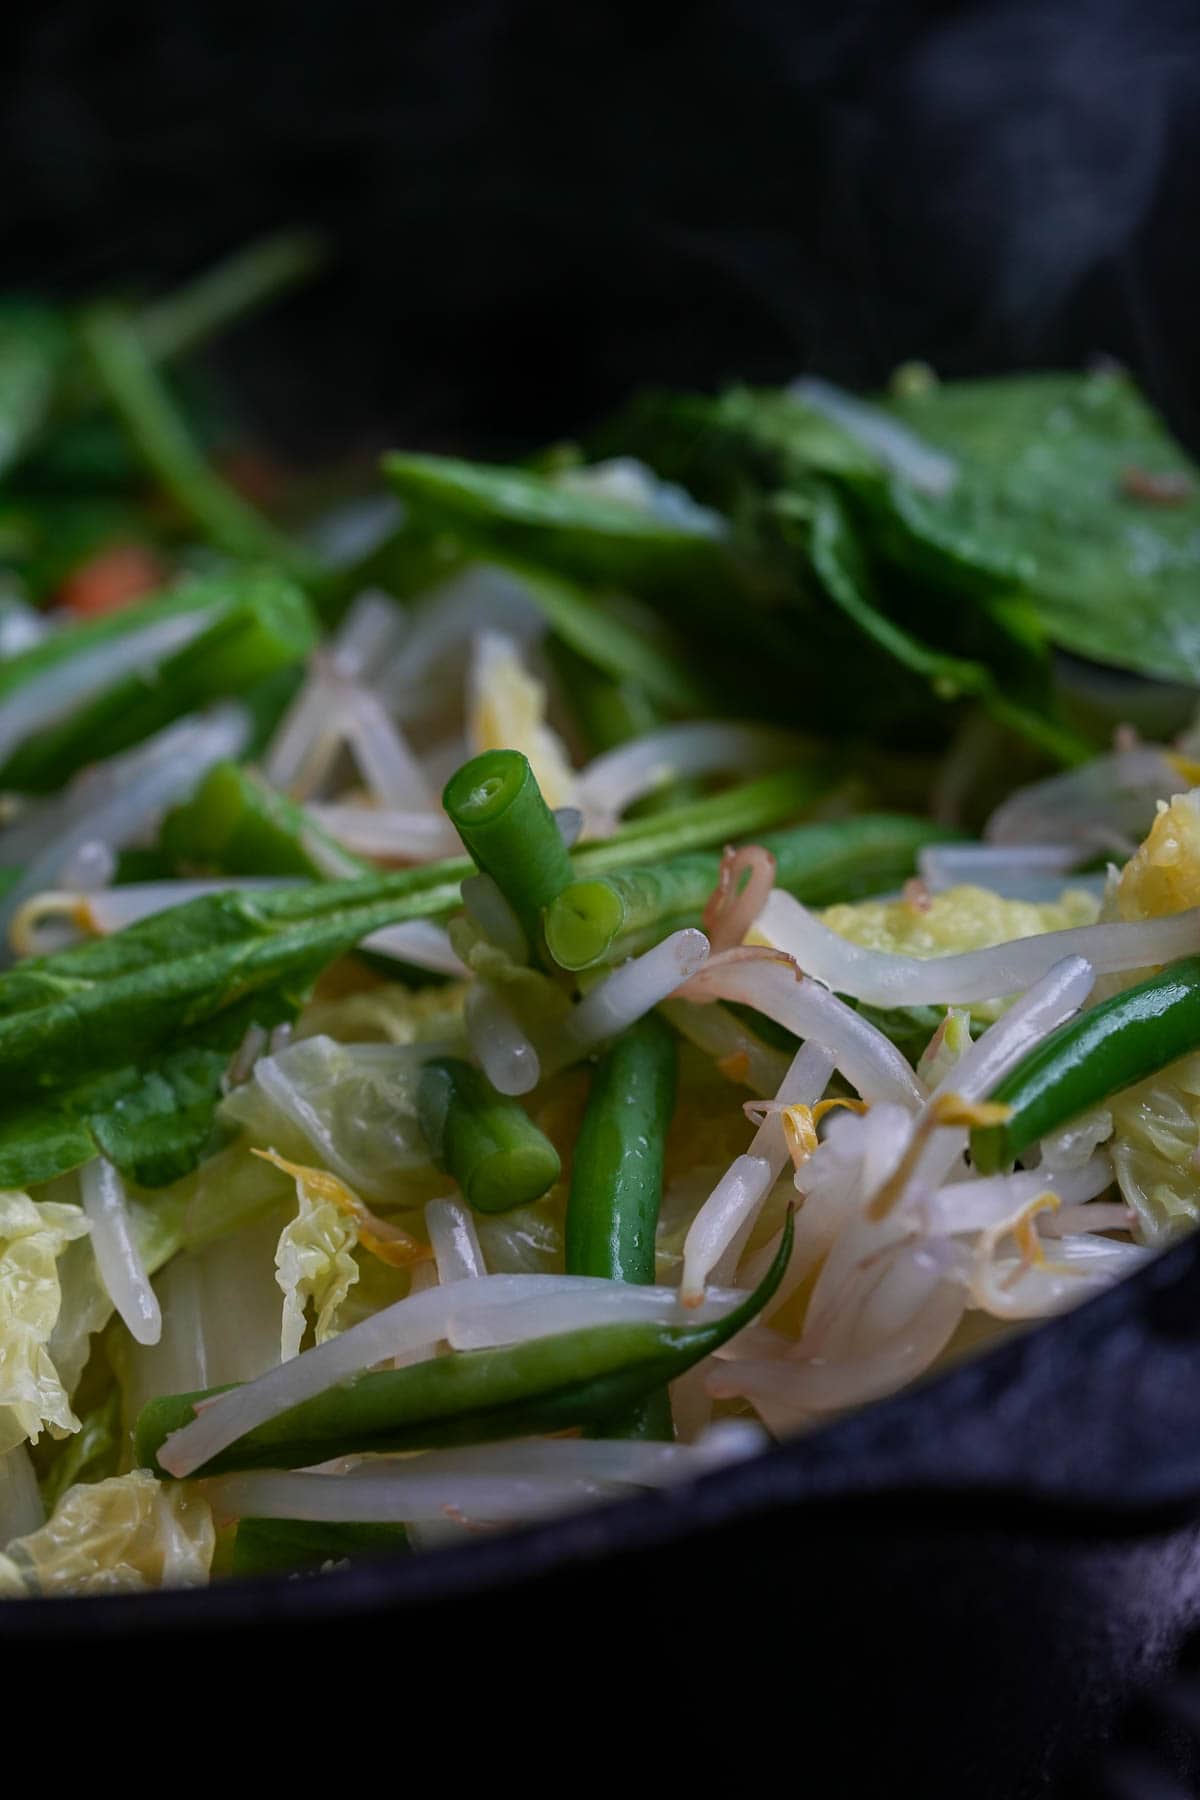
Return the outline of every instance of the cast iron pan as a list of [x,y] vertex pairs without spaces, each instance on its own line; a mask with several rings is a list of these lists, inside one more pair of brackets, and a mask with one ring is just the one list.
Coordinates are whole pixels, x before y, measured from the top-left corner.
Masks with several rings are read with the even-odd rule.
[[[1186,1242],[1113,1291],[918,1388],[678,1490],[432,1554],[304,1579],[255,1581],[162,1596],[25,1603],[0,1610],[0,1644],[94,1668],[119,1655],[122,1681],[188,1688],[195,1669],[219,1666],[223,1692],[295,1657],[345,1659],[354,1671],[400,1669],[429,1731],[452,1727],[460,1693],[441,1673],[460,1669],[477,1706],[509,1696],[510,1657],[540,1711],[613,1692],[622,1735],[634,1727],[621,1708],[695,1721],[695,1707],[716,1707],[725,1723],[710,1739],[699,1722],[706,1776],[745,1774],[746,1740],[735,1719],[778,1709],[780,1731],[800,1733],[806,1769],[836,1761],[849,1796],[889,1793],[1009,1800],[1042,1793],[1105,1735],[1126,1701],[1169,1665],[1200,1603],[1200,1244]],[[485,1748],[468,1736],[455,1750],[469,1769]]]
[[[1200,14],[1171,0],[1124,8],[1080,0],[998,0],[969,6],[850,0],[833,10],[716,0],[641,10],[530,0],[453,0],[386,9],[346,0],[242,8],[73,1],[9,20],[0,76],[0,247],[5,280],[76,290],[128,275],[168,281],[281,222],[314,222],[331,232],[339,262],[323,283],[231,342],[223,360],[269,441],[300,457],[384,441],[501,453],[577,429],[640,383],[786,378],[804,365],[846,382],[879,382],[902,357],[924,355],[949,374],[1074,364],[1103,351],[1127,360],[1184,436],[1200,440],[1200,240],[1191,225],[1200,140]],[[128,1753],[157,1784],[237,1772],[257,1742],[266,1779],[316,1782],[322,1746],[338,1752],[344,1781],[369,1779],[390,1744],[396,1780],[413,1778],[412,1747],[448,1757],[455,1781],[529,1781],[540,1756],[556,1785],[663,1775],[675,1786],[774,1784],[824,1795],[1013,1800],[1054,1791],[1178,1799],[1198,1778],[1187,1685],[1155,1689],[1200,1614],[1200,1243],[1185,1243],[1115,1291],[928,1384],[683,1489],[436,1554],[346,1572],[136,1599],[36,1602],[0,1609],[0,1670],[25,1674],[29,1708],[11,1717],[36,1737],[53,1692],[66,1693],[73,1726],[44,1745],[116,1770]],[[145,1754],[155,1720],[173,1759]],[[1116,1732],[1120,1764],[1094,1758]],[[81,1735],[88,1700],[103,1736]]]

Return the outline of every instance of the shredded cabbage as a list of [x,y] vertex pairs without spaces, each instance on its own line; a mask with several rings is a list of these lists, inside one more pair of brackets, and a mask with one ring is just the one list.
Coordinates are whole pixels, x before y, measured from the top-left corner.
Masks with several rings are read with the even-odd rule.
[[160,1481],[145,1470],[69,1488],[47,1524],[12,1542],[0,1559],[0,1596],[9,1598],[65,1592],[98,1594],[203,1584],[207,1580],[216,1541],[210,1506],[190,1486]]
[[[1108,1146],[1122,1196],[1135,1213],[1137,1235],[1148,1245],[1163,1245],[1200,1223],[1200,1055],[1186,1057],[1114,1097],[1096,1120],[1110,1115],[1112,1131]],[[1158,803],[1157,815],[1146,837],[1110,886],[1102,911],[1104,917],[1134,922],[1166,916],[1200,905],[1200,788]],[[1136,982],[1146,971],[1110,976],[1096,991],[1107,994]]]
[[423,1062],[446,1045],[346,1045],[324,1035],[308,1038],[258,1062],[253,1079],[232,1091],[223,1104],[222,1116],[240,1125],[256,1147],[276,1146],[295,1161],[312,1161],[315,1150],[322,1163],[359,1191],[394,1205],[415,1206],[434,1196],[444,1178],[436,1176],[417,1117],[416,1096]]
[[315,1309],[315,1340],[318,1345],[336,1333],[338,1311],[360,1274],[352,1253],[357,1241],[357,1222],[353,1208],[343,1209],[330,1197],[327,1177],[322,1180],[309,1179],[321,1172],[294,1169],[299,1210],[280,1235],[275,1255],[276,1279],[284,1297],[281,1334],[281,1361],[288,1361],[299,1353],[305,1332],[307,1304],[311,1300]]
[[576,779],[563,742],[546,721],[547,689],[525,666],[519,645],[504,633],[489,629],[480,632],[474,640],[467,725],[468,741],[472,755],[501,748],[521,750],[527,757],[547,803],[552,808],[575,804]]
[[292,1033],[293,1043],[322,1034],[350,1043],[376,1042],[402,1044],[448,1039],[462,1033],[462,1008],[466,984],[457,982],[414,989],[397,982],[381,983],[362,990],[361,986],[350,992],[331,993],[332,975],[322,984],[315,999],[304,1009]]
[[71,1241],[87,1234],[88,1223],[80,1207],[51,1201],[36,1203],[26,1193],[0,1192],[0,1455],[27,1439],[36,1443],[44,1425],[57,1438],[79,1429],[79,1422],[71,1409],[68,1394],[48,1348],[63,1300],[57,1260]]
[[[918,899],[869,900],[832,906],[820,915],[824,924],[839,935],[866,948],[921,958],[927,958],[986,948],[1016,939],[1093,923],[1100,907],[1096,897],[1081,889],[1065,889],[1057,900],[1039,902],[1010,899],[979,886],[961,885]],[[974,1018],[990,1021],[998,1017],[1008,1003],[1002,999],[971,1003],[969,1011]]]
[[1157,814],[1147,836],[1124,867],[1116,886],[1116,916],[1123,920],[1134,921],[1165,916],[1200,905],[1200,788],[1175,796],[1169,803],[1159,802]]

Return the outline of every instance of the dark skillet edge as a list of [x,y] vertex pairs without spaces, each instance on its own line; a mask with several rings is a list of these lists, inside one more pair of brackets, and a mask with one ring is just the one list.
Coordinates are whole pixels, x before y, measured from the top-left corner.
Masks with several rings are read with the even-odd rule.
[[434,1553],[374,1562],[315,1578],[264,1577],[160,1594],[29,1600],[0,1605],[0,1641],[209,1631],[310,1619],[357,1618],[503,1588],[606,1558],[621,1558],[793,1508],[868,1520],[886,1507],[888,1530],[935,1521],[954,1533],[1018,1528],[1046,1539],[1156,1537],[1200,1516],[1200,1236],[1174,1247],[1134,1276],[1056,1320],[982,1352],[940,1376],[694,1482]]

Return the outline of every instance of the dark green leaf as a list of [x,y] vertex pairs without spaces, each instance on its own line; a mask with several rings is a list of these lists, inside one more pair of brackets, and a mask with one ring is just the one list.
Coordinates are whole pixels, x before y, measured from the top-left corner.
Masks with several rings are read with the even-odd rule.
[[[889,404],[930,443],[951,453],[959,461],[959,480],[939,499],[898,490],[912,559],[926,567],[955,543],[958,557],[1025,591],[1049,639],[1083,656],[1167,680],[1200,681],[1200,475],[1125,374],[1108,369],[1083,375],[1051,374],[940,384]],[[1127,491],[1130,472],[1173,479],[1181,486],[1179,502],[1154,504]]]

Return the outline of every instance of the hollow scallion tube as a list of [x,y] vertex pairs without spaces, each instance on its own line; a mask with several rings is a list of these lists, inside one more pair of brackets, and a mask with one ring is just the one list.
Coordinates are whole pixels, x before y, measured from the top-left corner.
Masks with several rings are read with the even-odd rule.
[[480,870],[492,878],[510,904],[534,954],[541,943],[541,913],[573,879],[573,869],[557,823],[545,801],[526,757],[518,751],[496,750],[479,755],[460,768],[447,784],[443,796],[444,809]]
[[418,1116],[434,1161],[457,1182],[471,1208],[484,1213],[501,1213],[541,1198],[558,1178],[562,1168],[557,1151],[515,1099],[499,1094],[479,1071],[458,1058],[440,1058],[428,1062],[422,1071],[418,1092]]
[[[661,1200],[666,1135],[674,1105],[677,1070],[676,1037],[656,1014],[648,1014],[620,1038],[597,1063],[574,1153],[566,1225],[566,1271],[644,1285],[655,1281],[655,1235]],[[669,1396],[663,1387],[631,1408],[593,1426],[589,1435],[669,1439],[673,1436]]]
[[211,768],[191,798],[167,815],[160,832],[160,847],[172,863],[185,869],[234,875],[300,876],[348,879],[373,872],[371,865],[340,845],[314,821],[304,808],[240,765],[226,761]]
[[[547,947],[557,964],[571,970],[624,960],[676,929],[698,924],[719,875],[720,856],[711,852],[697,852],[570,884],[549,906],[544,922]],[[776,885],[810,904],[892,888],[912,872],[919,849],[927,843],[958,835],[927,820],[903,815],[866,815],[857,818],[801,825],[786,831],[765,833],[757,840],[776,858]]]

